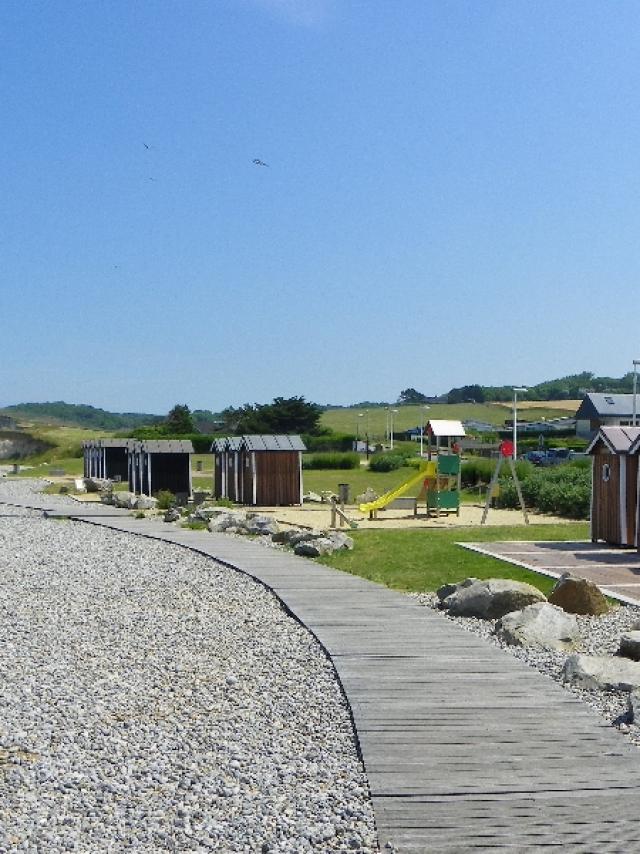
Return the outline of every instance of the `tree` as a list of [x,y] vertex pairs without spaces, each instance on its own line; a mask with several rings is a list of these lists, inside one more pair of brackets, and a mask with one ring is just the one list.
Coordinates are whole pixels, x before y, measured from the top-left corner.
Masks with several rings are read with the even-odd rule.
[[187,405],[180,405],[176,404],[168,414],[162,426],[164,432],[172,434],[187,434],[197,432],[189,409]]
[[401,391],[397,402],[400,404],[423,404],[427,402],[427,396],[411,387]]
[[225,429],[232,433],[245,434],[317,433],[321,410],[316,404],[305,401],[304,397],[294,397],[290,398],[276,397],[271,404],[247,404],[237,409],[230,407],[224,410],[221,414]]
[[455,403],[472,402],[481,403],[485,401],[485,392],[481,386],[476,384],[472,385],[468,385],[458,388],[454,388],[450,390],[447,396],[447,402],[450,404]]

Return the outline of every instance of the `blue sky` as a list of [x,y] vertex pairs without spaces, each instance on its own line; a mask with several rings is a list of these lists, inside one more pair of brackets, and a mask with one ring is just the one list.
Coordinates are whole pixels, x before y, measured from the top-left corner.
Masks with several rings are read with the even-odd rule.
[[640,355],[637,332],[640,303],[640,4],[633,2],[358,0],[82,0],[2,0],[0,15],[0,404],[63,399],[116,410],[166,412],[176,402],[210,409],[300,394],[319,403],[393,399],[408,385],[432,395],[462,384],[530,384],[582,369],[620,377]]

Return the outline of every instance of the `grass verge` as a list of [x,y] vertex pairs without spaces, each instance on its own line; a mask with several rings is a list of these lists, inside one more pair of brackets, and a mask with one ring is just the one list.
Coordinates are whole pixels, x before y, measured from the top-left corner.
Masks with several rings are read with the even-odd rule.
[[349,532],[355,541],[355,550],[342,551],[317,559],[322,563],[398,590],[416,592],[434,591],[444,583],[460,581],[467,577],[487,578],[498,577],[531,583],[547,595],[554,584],[554,580],[516,566],[462,548],[455,543],[525,540],[584,540],[589,538],[589,523],[578,522],[560,525],[513,526],[425,531],[417,530],[380,531],[376,530]]

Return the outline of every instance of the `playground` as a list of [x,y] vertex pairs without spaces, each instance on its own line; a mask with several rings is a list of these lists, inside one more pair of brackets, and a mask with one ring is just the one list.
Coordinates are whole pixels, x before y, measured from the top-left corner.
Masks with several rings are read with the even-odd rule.
[[[402,509],[389,509],[379,510],[375,518],[369,518],[369,512],[362,512],[357,505],[345,505],[345,514],[351,522],[356,523],[358,530],[379,530],[465,528],[480,527],[484,508],[484,504],[473,504],[461,503],[458,513],[443,513],[439,516],[427,512],[424,506],[418,509],[417,515]],[[260,512],[274,516],[280,523],[313,528],[326,528],[331,522],[331,508],[329,504],[313,504],[300,507],[282,507],[260,508]],[[523,521],[522,511],[506,509],[491,509],[488,514],[485,527],[522,525]],[[551,515],[529,513],[529,521],[530,525],[571,524],[571,520]]]

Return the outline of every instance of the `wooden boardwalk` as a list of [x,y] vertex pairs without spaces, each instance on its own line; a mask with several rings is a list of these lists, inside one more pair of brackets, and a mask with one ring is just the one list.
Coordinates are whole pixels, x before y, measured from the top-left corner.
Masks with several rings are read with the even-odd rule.
[[289,554],[229,536],[182,530],[161,522],[133,519],[129,513],[109,515],[101,507],[92,514],[83,507],[81,513],[53,511],[118,530],[190,547],[256,579],[274,591],[289,611],[316,636],[331,658],[348,699],[372,795],[381,849],[390,842],[398,853],[495,851],[532,852],[552,848],[575,852],[640,852],[640,752],[571,694],[512,657],[401,594]]

